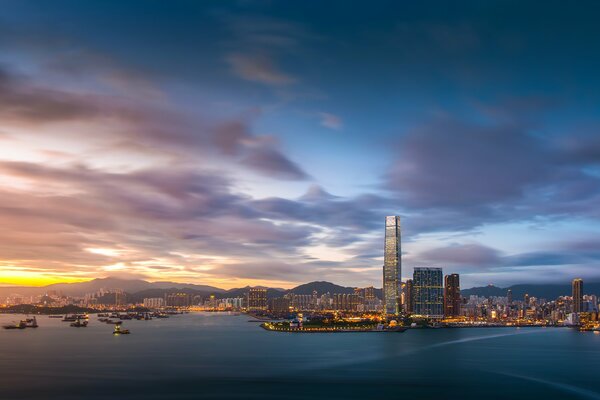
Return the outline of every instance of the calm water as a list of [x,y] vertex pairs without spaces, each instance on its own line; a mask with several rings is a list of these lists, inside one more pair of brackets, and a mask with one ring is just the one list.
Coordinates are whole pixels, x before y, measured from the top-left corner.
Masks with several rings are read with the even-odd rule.
[[[90,327],[76,329],[59,320],[40,315],[38,329],[0,330],[0,399],[260,399],[372,399],[381,396],[396,399],[506,399],[525,398],[600,399],[600,334],[574,332],[569,329],[511,328],[414,330],[399,334],[354,333],[350,334],[289,334],[263,331],[245,315],[208,314],[196,313],[149,321],[125,321],[123,325],[132,331],[131,335],[113,337],[112,326],[97,322],[96,316],[90,316]],[[0,315],[1,324],[21,318],[13,315]]]

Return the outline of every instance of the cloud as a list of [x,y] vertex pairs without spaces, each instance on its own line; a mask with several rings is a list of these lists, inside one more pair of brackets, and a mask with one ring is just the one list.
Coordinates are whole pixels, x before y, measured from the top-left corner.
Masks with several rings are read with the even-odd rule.
[[271,58],[264,54],[252,54],[252,55],[237,53],[228,55],[227,60],[235,74],[241,78],[250,81],[276,86],[282,86],[291,84],[297,81],[295,78],[283,72],[276,66]]
[[291,180],[304,180],[309,178],[307,174],[297,165],[284,156],[279,152],[273,149],[263,148],[261,149],[256,149],[248,153],[242,160],[242,164],[251,167],[256,170],[261,172],[266,175]]
[[430,249],[418,255],[418,259],[423,262],[431,262],[436,264],[469,266],[482,267],[498,266],[501,262],[501,253],[497,250],[489,247],[474,243],[460,244],[439,248]]
[[339,130],[343,128],[343,123],[340,117],[333,114],[322,112],[320,113],[319,113],[321,125],[327,128],[335,130]]
[[[412,233],[440,230],[464,231],[488,223],[530,220],[534,216],[556,217],[577,215],[596,218],[600,215],[592,204],[600,199],[600,178],[585,172],[585,167],[594,164],[589,153],[581,154],[572,146],[567,146],[553,138],[534,133],[537,127],[531,125],[531,114],[524,122],[517,114],[508,122],[506,117],[488,119],[485,123],[476,123],[446,116],[438,117],[411,130],[398,141],[394,162],[385,176],[386,187],[398,198],[405,212],[411,216]],[[591,149],[594,142],[590,139]]]

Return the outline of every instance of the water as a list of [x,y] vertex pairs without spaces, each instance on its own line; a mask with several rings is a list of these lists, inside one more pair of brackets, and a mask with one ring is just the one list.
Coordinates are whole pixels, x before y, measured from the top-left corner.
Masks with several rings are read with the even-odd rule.
[[[292,334],[263,331],[246,316],[211,313],[195,313],[148,321],[125,321],[123,327],[131,330],[132,335],[112,336],[112,326],[99,322],[91,315],[88,328],[71,328],[68,323],[42,316],[38,317],[39,329],[0,330],[0,399],[317,399],[373,399],[378,397],[410,399],[550,399],[599,399],[600,335],[559,328],[502,328],[411,330],[404,333]],[[0,325],[18,319],[23,316],[0,315]]]

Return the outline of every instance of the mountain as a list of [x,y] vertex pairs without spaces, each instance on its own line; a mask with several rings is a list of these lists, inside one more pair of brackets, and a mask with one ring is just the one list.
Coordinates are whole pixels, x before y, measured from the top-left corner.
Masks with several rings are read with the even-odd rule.
[[[291,293],[303,295],[310,295],[316,290],[319,295],[326,293],[334,294],[337,293],[346,294],[350,294],[354,293],[354,287],[345,287],[334,284],[329,282],[323,281],[315,281],[309,283],[303,284],[296,287],[287,291],[287,293]],[[375,294],[377,297],[382,298],[382,289],[375,288]]]
[[481,287],[475,287],[468,289],[461,290],[461,295],[464,297],[468,297],[474,295],[486,297],[497,296],[506,296],[507,292],[507,289],[502,288],[492,285]]
[[[166,293],[181,292],[207,297],[213,294],[218,298],[237,297],[244,297],[250,287],[237,288],[226,290],[212,286],[180,283],[166,281],[150,282],[139,279],[125,279],[109,277],[94,279],[86,282],[53,284],[43,287],[28,287],[10,286],[0,287],[0,300],[15,293],[24,296],[42,295],[51,290],[55,290],[71,296],[82,296],[87,293],[96,292],[102,288],[111,289],[121,289],[129,295],[132,300],[140,301],[147,297],[163,297]],[[571,286],[569,282],[562,284],[521,284],[503,288],[491,285],[461,290],[462,296],[467,297],[471,295],[487,296],[506,296],[507,290],[511,289],[514,300],[522,299],[526,293],[531,296],[551,300],[563,295],[571,295]],[[287,293],[293,293],[301,295],[310,295],[316,290],[319,295],[329,292],[330,294],[339,293],[350,294],[354,292],[354,287],[346,287],[323,281],[313,281],[288,290],[276,288],[267,288],[267,298],[280,297]],[[584,283],[584,294],[595,294],[600,296],[600,282]],[[376,296],[382,299],[382,289],[375,289]]]
[[[471,295],[486,296],[506,296],[509,288],[512,292],[513,299],[520,300],[524,298],[525,294],[534,297],[550,300],[555,299],[560,296],[570,296],[572,291],[570,282],[565,284],[523,284],[513,285],[505,288],[501,288],[491,285],[483,287],[476,287],[469,289],[461,290],[461,295],[467,297]],[[583,294],[592,294],[600,296],[600,282],[592,282],[588,283],[584,282],[583,289]]]
[[75,296],[82,296],[88,293],[95,292],[103,288],[110,289],[121,289],[129,294],[151,289],[192,289],[200,292],[221,293],[225,293],[224,289],[214,287],[205,285],[185,284],[165,281],[153,282],[137,279],[125,279],[109,277],[107,278],[99,278],[84,282],[52,284],[44,287],[20,287],[14,286],[0,287],[0,297],[5,297],[11,294],[19,294],[24,296],[39,295],[54,290],[61,292],[66,295]]
[[[218,298],[226,298],[245,297],[251,286],[249,286],[242,288],[237,288],[231,289],[222,294],[219,295]],[[279,289],[270,288],[266,288],[267,290],[267,298],[269,299],[282,296],[285,294],[285,290]]]

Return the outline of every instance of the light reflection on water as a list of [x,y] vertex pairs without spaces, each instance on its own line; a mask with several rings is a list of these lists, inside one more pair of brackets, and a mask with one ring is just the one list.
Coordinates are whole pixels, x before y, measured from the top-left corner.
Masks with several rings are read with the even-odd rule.
[[[0,398],[47,399],[108,399],[121,398],[125,399],[250,398],[314,398],[367,399],[383,396],[422,399],[531,398],[599,398],[596,380],[600,357],[600,336],[566,329],[504,328],[413,330],[401,333],[299,334],[266,332],[244,315],[207,314],[199,313],[149,321],[125,321],[123,325],[133,332],[127,336],[112,336],[112,326],[98,322],[92,315],[89,328],[72,328],[59,320],[40,316],[38,329],[0,331]],[[21,318],[13,315],[0,315],[0,324]]]

